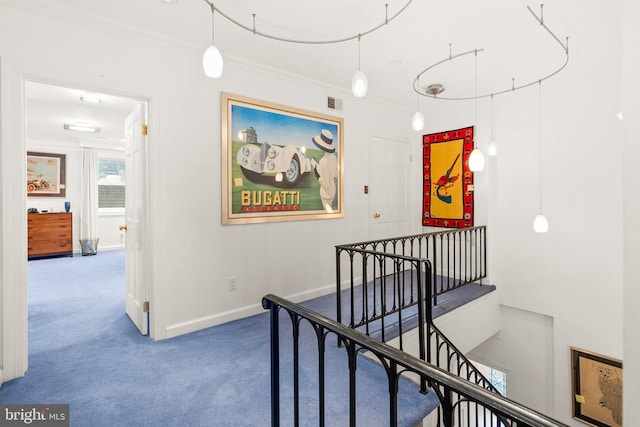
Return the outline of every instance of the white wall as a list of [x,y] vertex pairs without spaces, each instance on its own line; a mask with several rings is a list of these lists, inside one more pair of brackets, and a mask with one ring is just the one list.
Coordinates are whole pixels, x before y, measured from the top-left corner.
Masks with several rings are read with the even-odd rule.
[[495,368],[507,374],[507,397],[532,408],[545,414],[554,414],[554,395],[550,392],[554,386],[554,366],[553,362],[554,348],[554,336],[553,319],[547,316],[518,309],[511,307],[501,306],[500,310],[501,324],[501,332],[495,335],[469,352],[469,357],[482,363]]
[[622,34],[623,58],[620,89],[624,116],[623,149],[623,163],[625,172],[623,176],[624,202],[624,367],[624,412],[623,417],[625,425],[640,425],[640,407],[637,403],[640,399],[640,350],[640,298],[640,196],[640,170],[637,166],[640,155],[640,136],[637,130],[637,125],[640,121],[640,86],[637,82],[640,74],[640,51],[637,47],[637,40],[640,40],[640,27],[637,20],[640,15],[640,3],[634,0],[624,0],[623,5],[623,30]]

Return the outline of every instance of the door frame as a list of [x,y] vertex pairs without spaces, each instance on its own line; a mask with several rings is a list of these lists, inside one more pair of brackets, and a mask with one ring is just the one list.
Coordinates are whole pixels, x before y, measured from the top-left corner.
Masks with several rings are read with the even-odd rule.
[[[26,115],[25,82],[32,81],[67,87],[80,88],[121,97],[136,99],[146,103],[148,108],[147,116],[151,129],[157,121],[156,111],[151,106],[158,103],[158,95],[149,96],[123,93],[79,82],[74,83],[23,72],[19,70],[5,58],[0,57],[0,165],[1,169],[0,206],[0,290],[1,294],[0,321],[0,383],[23,376],[28,368],[28,311],[27,288],[27,219],[23,180],[26,175]],[[151,183],[150,159],[152,155],[153,137],[152,132],[147,138],[147,158],[143,172],[146,194],[145,201],[145,235],[140,237],[148,249],[140,267],[145,269],[148,282],[149,301],[155,301],[152,274],[153,247],[151,238],[153,227],[150,215]],[[155,310],[150,312],[149,327],[152,332],[150,336],[154,340],[158,317]]]

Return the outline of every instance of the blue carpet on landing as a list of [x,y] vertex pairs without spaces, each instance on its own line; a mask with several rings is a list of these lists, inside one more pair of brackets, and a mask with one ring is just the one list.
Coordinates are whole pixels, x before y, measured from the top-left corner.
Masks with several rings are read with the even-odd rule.
[[[71,426],[270,426],[269,316],[267,312],[171,339],[154,341],[140,335],[124,313],[124,251],[103,251],[94,256],[44,259],[29,261],[29,369],[25,376],[4,384],[0,389],[0,403],[41,404],[69,403]],[[388,426],[386,375],[379,365],[364,357],[359,357],[357,374],[358,426]],[[348,426],[348,389],[345,350],[330,345],[326,352],[327,396],[326,409],[326,426]],[[317,425],[317,356],[314,332],[304,326],[301,335],[301,396],[307,396],[301,407],[302,425]],[[413,426],[438,403],[433,393],[421,395],[412,381],[402,381],[399,402],[399,426]],[[282,385],[281,426],[293,425],[291,365],[290,323],[282,317],[281,371]],[[335,319],[335,294],[308,301],[305,306]],[[463,296],[448,309],[470,300]]]

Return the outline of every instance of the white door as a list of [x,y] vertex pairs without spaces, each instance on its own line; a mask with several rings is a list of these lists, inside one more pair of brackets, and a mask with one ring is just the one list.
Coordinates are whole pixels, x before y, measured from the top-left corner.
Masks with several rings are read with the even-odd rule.
[[145,194],[144,169],[146,162],[146,124],[145,105],[141,102],[128,117],[125,123],[125,159],[126,191],[125,195],[126,227],[126,312],[143,336],[148,333],[148,288],[145,271],[145,262],[146,248],[144,244],[145,228]]
[[410,222],[410,213],[409,198],[411,193],[410,176],[410,144],[406,141],[375,136],[371,137],[371,148],[369,176],[370,240],[395,237],[407,235],[412,228]]

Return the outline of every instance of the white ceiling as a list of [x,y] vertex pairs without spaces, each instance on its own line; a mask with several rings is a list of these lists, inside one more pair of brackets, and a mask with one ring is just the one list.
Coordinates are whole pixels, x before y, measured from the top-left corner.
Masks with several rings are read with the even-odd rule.
[[[129,113],[133,110],[138,101],[132,99],[122,98],[70,88],[59,87],[35,82],[27,82],[25,88],[26,100],[27,136],[31,143],[40,141],[81,143],[107,147],[122,147],[124,136],[124,122]],[[100,128],[99,133],[88,133],[63,129],[65,123],[76,125],[94,126]],[[99,104],[85,102],[81,100],[84,95],[100,100]]]
[[[321,2],[286,0],[215,0],[215,8],[252,28],[252,13],[256,13],[256,29],[269,35],[302,40],[331,40],[353,37],[381,24],[385,19],[385,4],[389,4],[386,15],[391,18],[410,1],[405,10],[385,26],[361,38],[361,68],[369,79],[369,96],[411,108],[417,104],[412,81],[426,68],[453,55],[477,49],[484,49],[477,56],[477,90],[474,81],[474,54],[446,62],[425,74],[419,82],[422,89],[432,83],[441,83],[447,88],[443,96],[464,97],[501,91],[510,88],[514,78],[517,85],[544,77],[559,67],[564,61],[563,49],[538,23],[526,6],[540,16],[540,4],[516,0],[325,0]],[[130,31],[140,31],[203,52],[212,41],[211,8],[205,0],[175,0],[174,4],[161,0],[111,0],[107,2],[94,0],[21,0],[53,16],[70,16]],[[298,44],[271,40],[242,29],[216,13],[215,18],[215,42],[224,57],[259,63],[348,90],[358,65],[358,39],[334,44]],[[132,102],[106,96],[99,106],[84,105],[79,102],[80,90],[65,91],[33,84],[27,87],[29,131],[31,135],[47,133],[46,125],[53,126],[56,135],[63,138],[79,138],[56,129],[62,119],[92,121],[103,126],[97,140],[120,140],[122,136],[121,116],[132,109]],[[591,7],[580,0],[554,0],[544,7],[544,21],[563,42],[570,35],[573,49],[576,45],[588,48],[594,36],[590,21],[597,22]]]

